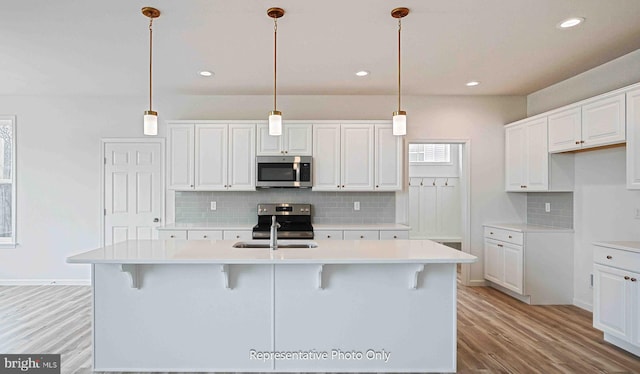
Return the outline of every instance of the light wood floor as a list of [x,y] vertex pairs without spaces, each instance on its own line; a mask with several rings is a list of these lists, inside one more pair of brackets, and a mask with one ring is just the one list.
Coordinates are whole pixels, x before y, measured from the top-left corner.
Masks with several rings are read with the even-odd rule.
[[[572,306],[528,306],[490,288],[480,287],[471,288],[458,286],[458,373],[640,373],[640,358],[602,341],[602,333],[591,327],[591,313]],[[0,353],[62,353],[62,373],[91,373],[91,292],[88,286],[0,286]]]

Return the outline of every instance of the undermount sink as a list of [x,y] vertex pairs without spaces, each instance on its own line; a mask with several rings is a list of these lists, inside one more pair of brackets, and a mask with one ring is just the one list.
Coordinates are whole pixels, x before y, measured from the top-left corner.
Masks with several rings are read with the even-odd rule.
[[[317,243],[313,241],[279,241],[277,245],[278,248],[314,248],[319,247]],[[269,241],[248,241],[246,242],[238,242],[233,245],[233,248],[269,248]]]

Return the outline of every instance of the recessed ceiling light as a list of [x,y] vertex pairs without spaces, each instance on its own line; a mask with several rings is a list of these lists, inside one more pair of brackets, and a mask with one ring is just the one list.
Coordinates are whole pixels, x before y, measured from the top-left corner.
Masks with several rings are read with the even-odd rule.
[[561,22],[557,25],[557,27],[562,29],[569,28],[576,26],[584,22],[585,20],[584,18],[580,17],[573,17],[565,20]]
[[362,77],[369,75],[369,72],[364,70],[360,71],[359,71],[355,73],[357,76]]
[[477,86],[481,83],[477,81],[470,81],[466,83],[466,86],[470,87]]
[[199,74],[200,75],[204,77],[210,77],[214,74],[212,72],[208,71],[200,71]]

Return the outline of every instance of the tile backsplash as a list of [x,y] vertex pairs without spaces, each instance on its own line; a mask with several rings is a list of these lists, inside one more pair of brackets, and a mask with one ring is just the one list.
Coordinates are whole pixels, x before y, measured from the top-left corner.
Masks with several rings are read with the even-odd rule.
[[[546,193],[527,193],[527,223],[531,224],[562,228],[573,228],[573,192],[556,192]],[[545,203],[550,203],[551,208],[549,212],[545,212]]]
[[[175,223],[206,223],[210,224],[223,223],[253,224],[257,222],[257,203],[307,203],[312,204],[312,222],[322,224],[367,224],[390,223],[395,222],[395,192],[313,192],[307,189],[266,189],[253,192],[207,192],[203,191],[195,192],[176,192],[175,199]],[[360,210],[356,212],[353,208],[356,201],[360,201]],[[217,210],[210,210],[212,200],[216,202]]]

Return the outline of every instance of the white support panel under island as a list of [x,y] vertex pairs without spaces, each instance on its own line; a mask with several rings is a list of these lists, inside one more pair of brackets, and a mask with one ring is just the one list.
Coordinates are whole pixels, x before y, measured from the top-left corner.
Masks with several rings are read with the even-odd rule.
[[[381,372],[456,372],[456,264],[476,262],[476,257],[427,240],[321,240],[303,243],[317,246],[313,248],[233,248],[235,241],[215,240],[143,240],[122,242],[69,257],[67,262],[92,264],[94,311],[93,369],[97,371],[146,371]],[[249,245],[267,241],[243,242]]]

